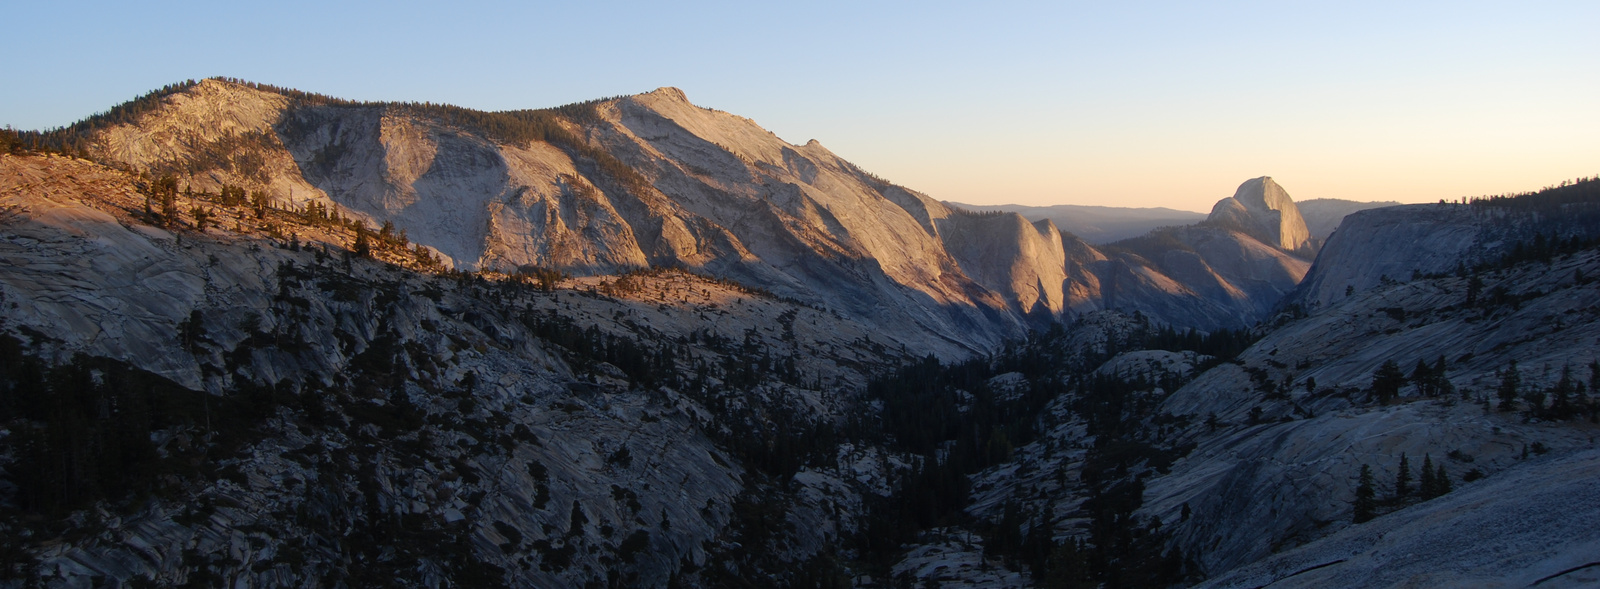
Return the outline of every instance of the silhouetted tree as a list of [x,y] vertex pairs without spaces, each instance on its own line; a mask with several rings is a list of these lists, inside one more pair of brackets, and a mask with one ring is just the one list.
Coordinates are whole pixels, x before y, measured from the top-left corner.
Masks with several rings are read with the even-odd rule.
[[1424,462],[1422,464],[1419,475],[1419,496],[1425,500],[1439,495],[1435,478],[1434,466],[1431,460],[1431,456],[1425,454]]
[[1553,397],[1548,413],[1552,417],[1558,419],[1570,418],[1576,411],[1574,399],[1574,395],[1581,391],[1581,386],[1573,378],[1570,365],[1563,365],[1560,378],[1552,391]]
[[1453,395],[1456,391],[1455,387],[1449,379],[1447,372],[1447,363],[1443,354],[1440,354],[1437,358],[1432,369],[1431,374],[1438,395],[1446,396]]
[[1411,475],[1408,458],[1406,454],[1402,453],[1396,478],[1394,492],[1395,499],[1402,499],[1410,494],[1411,490]]
[[1433,397],[1436,393],[1436,386],[1431,367],[1424,360],[1419,359],[1410,376],[1411,381],[1417,389],[1419,396],[1428,397]]
[[356,229],[356,235],[352,250],[354,254],[359,257],[371,257],[371,245],[367,230],[364,225],[358,225]]
[[1396,363],[1392,360],[1386,360],[1374,373],[1372,384],[1372,391],[1375,398],[1381,403],[1388,403],[1397,397],[1401,387],[1405,384],[1407,379]]
[[1357,487],[1355,493],[1355,499],[1353,503],[1353,523],[1363,523],[1369,521],[1373,518],[1376,505],[1373,475],[1369,466],[1364,464],[1361,468]]

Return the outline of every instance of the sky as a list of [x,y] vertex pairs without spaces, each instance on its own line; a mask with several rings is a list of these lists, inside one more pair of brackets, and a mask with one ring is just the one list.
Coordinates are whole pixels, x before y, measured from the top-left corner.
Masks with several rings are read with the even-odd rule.
[[171,82],[225,75],[356,100],[431,101],[487,110],[534,108],[676,86],[697,104],[749,117],[793,144],[815,139],[864,169],[937,198],[976,204],[1084,204],[1205,210],[1248,178],[1271,175],[1295,197],[1413,202],[1531,190],[1600,171],[1600,2],[987,2],[470,2],[66,2],[6,2],[8,59],[0,75],[0,124],[27,130],[62,126]]

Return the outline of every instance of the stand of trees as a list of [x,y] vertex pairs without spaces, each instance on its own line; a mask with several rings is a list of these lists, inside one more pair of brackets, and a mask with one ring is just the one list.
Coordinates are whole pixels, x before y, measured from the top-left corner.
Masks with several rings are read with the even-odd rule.
[[1416,502],[1430,500],[1453,491],[1453,483],[1443,463],[1434,463],[1430,455],[1426,455],[1417,476],[1419,483],[1414,489],[1412,483],[1413,476],[1408,456],[1401,453],[1391,493],[1386,500],[1379,501],[1376,481],[1371,468],[1367,463],[1361,466],[1354,494],[1352,519],[1353,523],[1364,523],[1379,515],[1378,509],[1396,510]]
[[[869,383],[868,396],[883,403],[881,430],[887,444],[920,457],[918,463],[901,478],[894,496],[874,506],[859,545],[869,559],[893,559],[902,544],[912,541],[920,530],[949,525],[967,525],[984,532],[986,555],[1007,560],[1032,571],[1034,580],[1048,587],[1109,587],[1164,586],[1196,579],[1196,569],[1179,551],[1166,549],[1167,538],[1158,521],[1142,521],[1132,516],[1142,503],[1143,477],[1182,455],[1186,449],[1165,447],[1154,441],[1148,425],[1155,405],[1135,393],[1150,389],[1150,384],[1100,376],[1062,378],[1068,367],[1053,351],[1064,334],[1059,328],[1011,346],[998,355],[945,366],[929,356]],[[1055,540],[1055,520],[1047,513],[1026,513],[1019,505],[1007,504],[999,522],[973,522],[965,512],[971,493],[969,474],[1013,460],[1013,449],[1034,442],[1048,421],[1044,409],[1053,399],[1072,397],[1071,410],[1088,422],[1089,432],[1096,439],[1081,474],[1090,498],[1082,505],[1092,522],[1088,541]],[[987,385],[995,375],[1021,372],[1026,386],[1004,396]]]

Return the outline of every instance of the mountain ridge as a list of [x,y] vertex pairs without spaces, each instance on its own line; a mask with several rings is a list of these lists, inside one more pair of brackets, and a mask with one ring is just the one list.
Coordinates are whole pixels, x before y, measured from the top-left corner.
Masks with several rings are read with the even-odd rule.
[[[729,278],[864,317],[887,314],[880,322],[900,337],[927,341],[944,356],[990,348],[1048,317],[1059,318],[1120,305],[1181,326],[1197,316],[1203,329],[1247,326],[1260,318],[1272,301],[1211,298],[1165,274],[1160,261],[1134,257],[1069,265],[1062,252],[1095,250],[1072,234],[1040,233],[1026,222],[983,225],[998,233],[975,239],[973,224],[939,201],[868,174],[815,142],[791,145],[746,118],[694,105],[676,87],[540,111],[486,113],[443,107],[338,101],[262,86],[211,79],[169,93],[126,120],[93,127],[85,142],[93,156],[153,174],[177,172],[187,185],[203,190],[234,183],[269,192],[289,208],[321,203],[377,225],[391,221],[413,240],[439,251],[449,266],[503,270],[539,265],[581,273],[608,273],[652,266],[681,266]],[[974,246],[990,242],[1034,245],[1010,248],[1005,260]],[[1206,283],[1231,280],[1208,269],[1186,273]],[[1015,276],[989,271],[995,267],[1014,268]],[[968,258],[952,257],[953,246]]]

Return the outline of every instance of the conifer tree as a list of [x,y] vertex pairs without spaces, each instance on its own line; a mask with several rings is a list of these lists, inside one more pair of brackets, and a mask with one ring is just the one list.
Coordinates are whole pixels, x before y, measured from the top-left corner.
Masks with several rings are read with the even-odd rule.
[[356,237],[352,248],[354,254],[358,257],[369,257],[371,253],[370,241],[366,227],[363,225],[358,225],[356,229]]
[[1399,390],[1407,382],[1404,374],[1393,360],[1386,360],[1374,373],[1372,387],[1373,394],[1380,403],[1388,403],[1398,396]]
[[1564,365],[1558,382],[1552,392],[1554,397],[1550,407],[1550,413],[1554,418],[1563,419],[1571,416],[1573,412],[1573,399],[1574,393],[1580,390],[1573,377],[1570,365]]
[[1523,397],[1529,407],[1529,411],[1533,413],[1548,416],[1549,413],[1545,405],[1547,394],[1545,390],[1538,386],[1529,386],[1524,389]]
[[173,229],[177,227],[180,220],[180,210],[176,203],[177,189],[177,180],[174,175],[166,174],[152,182],[150,190],[160,208],[161,224],[168,229]]
[[270,199],[264,192],[258,191],[251,191],[249,198],[250,204],[255,213],[256,218],[260,219],[264,218],[270,205]]
[[1422,464],[1419,477],[1419,494],[1421,498],[1425,500],[1434,498],[1439,495],[1435,478],[1434,466],[1431,461],[1431,456],[1425,454],[1424,462]]
[[208,225],[211,218],[211,213],[198,205],[191,208],[191,214],[194,220],[197,231],[204,231]]
[[1369,521],[1374,517],[1375,503],[1375,494],[1373,477],[1370,466],[1363,464],[1360,471],[1358,485],[1355,492],[1355,499],[1353,503],[1353,523],[1363,523]]
[[[1447,363],[1443,354],[1439,354],[1432,369],[1432,375],[1435,380],[1435,384],[1438,394],[1446,396],[1453,395],[1456,391],[1447,374]],[[1466,399],[1464,393],[1462,398]]]
[[1410,379],[1417,389],[1419,395],[1425,397],[1430,397],[1435,396],[1436,392],[1435,379],[1433,375],[1432,369],[1424,360],[1419,359],[1410,377]]
[[1408,459],[1406,454],[1402,453],[1398,471],[1396,477],[1394,495],[1397,500],[1405,497],[1410,494],[1411,474]]
[[1452,484],[1442,462],[1438,465],[1434,478],[1437,494],[1440,495],[1446,494],[1452,491]]

